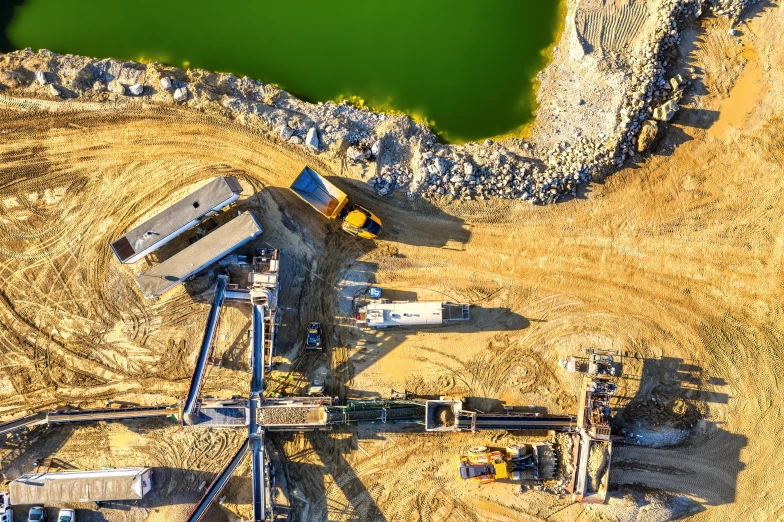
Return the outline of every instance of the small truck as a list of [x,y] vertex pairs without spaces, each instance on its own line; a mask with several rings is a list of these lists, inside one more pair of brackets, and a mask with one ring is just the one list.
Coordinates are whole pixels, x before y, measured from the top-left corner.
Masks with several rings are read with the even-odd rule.
[[373,239],[379,236],[382,226],[381,220],[365,207],[357,204],[349,205],[348,197],[345,193],[309,167],[306,166],[291,184],[290,189],[319,212],[330,219],[339,218],[342,222],[342,229],[350,234],[363,238]]
[[311,322],[309,325],[307,334],[306,338],[306,342],[305,346],[306,350],[315,350],[322,351],[322,332],[321,328],[320,323],[315,322]]

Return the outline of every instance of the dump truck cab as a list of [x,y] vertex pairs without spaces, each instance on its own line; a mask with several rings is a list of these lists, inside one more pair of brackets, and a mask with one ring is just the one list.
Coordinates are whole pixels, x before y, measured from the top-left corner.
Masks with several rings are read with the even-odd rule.
[[359,237],[372,239],[378,236],[382,227],[381,220],[366,208],[358,204],[348,205],[348,196],[341,190],[311,168],[306,166],[294,180],[290,186],[291,190],[311,206],[329,219],[334,219],[338,218],[342,220],[342,230]]
[[355,204],[350,207],[342,209],[341,217],[343,220],[342,229],[351,234],[359,237],[372,239],[378,237],[382,227],[380,219],[367,209],[359,204]]

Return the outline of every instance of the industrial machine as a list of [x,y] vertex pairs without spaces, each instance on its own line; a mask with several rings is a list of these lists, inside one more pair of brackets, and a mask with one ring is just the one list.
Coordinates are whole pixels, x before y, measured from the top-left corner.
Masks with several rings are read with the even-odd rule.
[[9,497],[8,493],[0,492],[0,522],[13,522],[13,511],[10,505]]
[[306,166],[293,182],[290,187],[292,191],[318,211],[330,219],[339,218],[342,222],[342,230],[359,237],[372,239],[378,237],[382,227],[381,220],[365,207],[357,204],[348,206],[348,196],[341,190],[310,168]]
[[306,350],[315,350],[322,351],[322,331],[320,323],[316,322],[311,322],[309,325],[307,334],[306,339],[306,344],[305,346]]
[[459,456],[457,460],[458,475],[460,479],[465,480],[471,479],[482,485],[502,479],[510,479],[516,481],[532,480],[537,482],[540,478],[538,453],[542,450],[537,446],[532,447],[530,452],[526,452],[527,446],[523,444],[513,444],[506,448],[505,453],[501,451],[489,451],[486,446],[479,446],[469,449],[467,453]]

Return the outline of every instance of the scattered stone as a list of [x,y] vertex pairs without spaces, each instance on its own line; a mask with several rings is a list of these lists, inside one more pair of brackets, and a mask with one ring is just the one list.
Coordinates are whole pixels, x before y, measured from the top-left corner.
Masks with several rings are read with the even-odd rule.
[[124,85],[116,81],[113,81],[109,83],[108,88],[109,91],[116,94],[123,95],[125,94],[125,89]]
[[347,151],[347,158],[352,161],[356,162],[368,159],[371,154],[371,150],[362,150],[361,148],[354,146],[350,146]]
[[186,86],[182,87],[178,88],[174,91],[173,95],[173,99],[178,102],[182,102],[188,99],[188,90]]
[[170,78],[168,77],[162,77],[159,82],[160,86],[161,89],[167,91],[172,88],[172,82]]
[[376,140],[371,147],[371,154],[376,157],[378,157],[381,151],[381,140]]
[[296,145],[300,145],[303,143],[303,139],[301,137],[294,135],[289,140],[289,142]]
[[662,105],[654,109],[653,114],[653,118],[657,120],[667,122],[671,120],[674,115],[678,112],[679,108],[678,103],[674,100],[670,100]]
[[105,90],[106,88],[106,84],[99,80],[96,80],[93,84],[92,89],[96,92],[101,92]]
[[288,141],[293,135],[293,130],[287,126],[281,126],[276,129],[276,131],[279,135],[284,141]]
[[129,90],[130,94],[136,96],[141,95],[143,92],[143,85],[141,84],[136,84],[129,86],[128,90]]
[[45,71],[37,71],[36,74],[36,78],[37,82],[41,85],[47,85],[48,82]]
[[732,28],[730,30],[729,28],[728,34],[731,36],[737,36],[739,33],[736,29]]
[[61,96],[61,92],[60,89],[53,84],[49,84],[49,92],[52,96],[59,97]]
[[646,151],[654,141],[656,139],[658,132],[658,126],[656,122],[652,120],[647,120],[643,122],[638,139],[637,151],[641,153]]
[[317,131],[315,127],[312,127],[308,130],[305,141],[308,146],[317,151],[319,148],[319,140]]

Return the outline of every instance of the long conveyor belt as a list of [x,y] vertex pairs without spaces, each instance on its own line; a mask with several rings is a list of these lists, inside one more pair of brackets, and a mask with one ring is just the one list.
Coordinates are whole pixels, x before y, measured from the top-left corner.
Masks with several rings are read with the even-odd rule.
[[484,430],[542,430],[573,431],[577,429],[576,417],[568,415],[546,416],[524,415],[485,414],[462,411],[456,418],[456,429],[473,431]]
[[186,400],[183,410],[184,414],[189,415],[193,415],[201,388],[210,350],[212,346],[217,329],[217,325],[221,310],[224,300],[226,287],[228,283],[228,277],[225,275],[219,275],[217,281],[213,300],[199,353]]
[[47,422],[47,412],[43,411],[22,417],[0,424],[0,435],[12,432],[16,430],[37,425],[44,424]]

